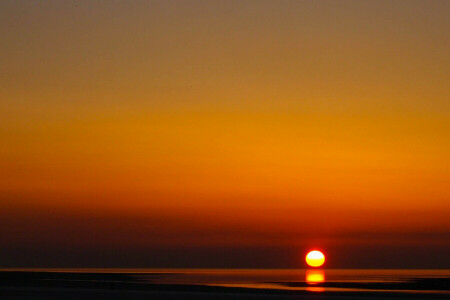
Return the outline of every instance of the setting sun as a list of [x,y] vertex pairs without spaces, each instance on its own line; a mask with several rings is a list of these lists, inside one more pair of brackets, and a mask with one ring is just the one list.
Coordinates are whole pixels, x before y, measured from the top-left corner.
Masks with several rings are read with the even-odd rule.
[[323,253],[322,252],[317,250],[312,250],[314,251],[311,251],[307,254],[305,259],[307,264],[312,267],[319,267],[323,265],[325,261],[325,257]]
[[32,1],[0,0],[0,296],[0,300],[131,298],[267,299],[311,299],[315,294],[329,299],[450,299],[450,17],[450,0],[304,1],[281,0],[63,1],[48,0]]

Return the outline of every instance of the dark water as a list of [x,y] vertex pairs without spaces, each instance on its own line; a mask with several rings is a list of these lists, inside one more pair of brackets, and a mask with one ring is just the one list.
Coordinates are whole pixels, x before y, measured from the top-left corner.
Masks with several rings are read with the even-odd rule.
[[33,279],[29,282],[41,282],[47,284],[54,282],[73,282],[86,284],[101,283],[108,287],[112,284],[117,287],[121,284],[136,284],[148,286],[198,286],[240,288],[280,291],[305,291],[319,294],[330,292],[336,293],[343,292],[347,293],[356,292],[379,293],[418,294],[430,297],[434,295],[450,297],[450,270],[393,270],[305,269],[282,269],[278,270],[250,269],[58,269],[42,269],[36,270],[0,270],[4,280],[10,280],[14,275],[19,280]]
[[338,270],[313,269],[281,270],[238,270],[234,269],[230,270],[215,269],[201,270],[154,270],[164,275],[155,277],[150,273],[135,274],[138,278],[149,282],[163,284],[190,284],[231,287],[240,287],[264,289],[297,290],[305,290],[314,292],[335,291],[380,291],[430,293],[446,293],[450,294],[450,270],[350,270],[346,269]]

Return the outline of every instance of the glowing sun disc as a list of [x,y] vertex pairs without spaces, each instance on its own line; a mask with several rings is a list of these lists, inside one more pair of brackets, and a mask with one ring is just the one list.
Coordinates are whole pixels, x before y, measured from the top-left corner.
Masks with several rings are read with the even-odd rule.
[[323,265],[325,261],[325,257],[323,253],[322,252],[317,250],[313,250],[308,253],[305,258],[307,264],[312,267],[319,267]]

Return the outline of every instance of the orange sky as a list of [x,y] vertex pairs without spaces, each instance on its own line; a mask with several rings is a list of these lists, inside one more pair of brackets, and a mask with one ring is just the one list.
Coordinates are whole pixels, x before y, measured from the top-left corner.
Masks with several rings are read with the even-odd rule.
[[[1,1],[0,12],[0,164],[0,243],[8,246],[0,265],[22,264],[20,258],[10,253],[40,249],[44,267],[53,250],[43,244],[94,249],[125,245],[135,252],[148,247],[224,247],[280,247],[299,253],[307,247],[345,247],[351,245],[367,245],[361,251],[371,251],[369,245],[401,247],[427,244],[441,254],[449,249],[450,178],[449,33],[448,1],[301,1],[164,1],[108,2],[49,1],[31,2]],[[81,257],[71,260],[75,266],[91,264]],[[299,261],[291,260],[282,266],[298,267]],[[435,262],[430,262],[430,267],[441,267]]]

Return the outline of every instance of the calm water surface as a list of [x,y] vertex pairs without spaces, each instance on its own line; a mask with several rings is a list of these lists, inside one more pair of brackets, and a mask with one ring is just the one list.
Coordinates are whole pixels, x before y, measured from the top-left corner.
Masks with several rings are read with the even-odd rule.
[[280,289],[293,290],[305,290],[318,292],[329,291],[383,291],[429,293],[450,293],[450,270],[363,270],[335,269],[327,270],[323,269],[269,270],[256,270],[252,269],[240,270],[228,270],[216,269],[200,270],[156,270],[152,272],[161,272],[167,276],[153,277],[150,273],[136,274],[137,277],[150,282],[164,284],[191,284],[236,287]]
[[341,292],[357,291],[406,293],[439,294],[450,295],[450,270],[389,270],[337,269],[213,269],[38,269],[22,271],[45,271],[71,273],[115,273],[126,274],[130,281],[153,284],[207,285],[211,286],[234,287],[287,290],[305,290],[318,293],[328,291]]

